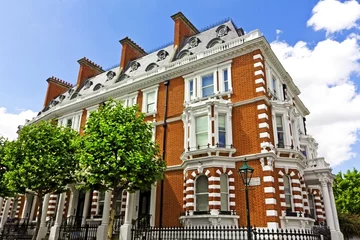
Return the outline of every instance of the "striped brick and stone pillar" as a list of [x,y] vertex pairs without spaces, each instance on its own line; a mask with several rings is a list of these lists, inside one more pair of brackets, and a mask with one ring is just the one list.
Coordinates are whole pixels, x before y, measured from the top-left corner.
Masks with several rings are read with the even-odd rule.
[[99,191],[95,190],[93,192],[91,206],[91,217],[93,217],[97,214],[98,206]]
[[58,195],[56,194],[51,194],[50,196],[49,203],[47,211],[47,217],[50,218],[54,216],[55,215],[58,198]]
[[299,176],[297,170],[292,170],[290,173],[291,181],[292,193],[293,197],[294,211],[298,213],[302,213],[304,212],[303,207],[303,201],[302,190],[300,181]]
[[320,222],[323,222],[325,218],[323,207],[323,206],[320,195],[320,190],[316,189],[313,189],[311,193],[312,193],[314,197],[315,207],[316,216],[316,220]]
[[265,203],[267,228],[277,229],[279,227],[278,208],[276,197],[276,193],[280,190],[276,190],[275,186],[274,169],[274,158],[272,157],[268,157],[264,158],[261,158],[260,161],[262,167],[263,173],[264,198]]

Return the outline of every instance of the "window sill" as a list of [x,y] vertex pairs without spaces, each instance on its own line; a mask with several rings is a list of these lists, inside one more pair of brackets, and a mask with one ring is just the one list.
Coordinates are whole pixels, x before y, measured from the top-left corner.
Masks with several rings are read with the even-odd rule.
[[230,97],[233,92],[232,90],[228,90],[230,91],[219,93],[218,93],[204,97],[199,97],[195,99],[193,99],[189,101],[185,101],[185,105],[193,104],[199,102],[204,101],[210,99],[218,98],[221,97],[226,96]]
[[157,109],[156,111],[147,113],[146,112],[142,112],[144,113],[146,117],[151,116],[151,115],[155,117],[157,113]]
[[232,153],[233,155],[236,151],[237,150],[233,147],[228,147],[230,148],[221,147],[211,146],[208,148],[199,149],[193,150],[184,150],[186,151],[182,154],[181,159],[185,160],[192,159],[194,156],[206,154],[209,156],[221,156],[221,154],[226,154],[229,156],[227,157],[232,157]]

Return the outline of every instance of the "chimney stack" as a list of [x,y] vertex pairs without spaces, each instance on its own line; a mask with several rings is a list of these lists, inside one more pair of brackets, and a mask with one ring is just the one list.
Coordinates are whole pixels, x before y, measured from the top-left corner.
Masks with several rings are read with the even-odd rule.
[[79,87],[82,85],[85,80],[89,78],[97,75],[103,72],[105,72],[104,71],[101,66],[100,66],[92,61],[85,57],[78,60],[78,62],[80,65],[77,82],[76,86]]
[[128,37],[125,37],[125,38],[119,41],[122,45],[122,50],[121,54],[120,67],[121,70],[125,68],[127,64],[131,61],[146,55],[147,54],[144,50]]
[[186,18],[182,12],[179,12],[171,16],[175,23],[174,34],[174,45],[175,47],[179,47],[184,38],[194,35],[199,33],[199,32],[195,26]]
[[53,99],[57,96],[67,91],[68,89],[73,87],[73,85],[60,79],[53,76],[45,80],[48,82],[48,86],[46,94],[44,103],[44,107],[46,107],[50,102]]

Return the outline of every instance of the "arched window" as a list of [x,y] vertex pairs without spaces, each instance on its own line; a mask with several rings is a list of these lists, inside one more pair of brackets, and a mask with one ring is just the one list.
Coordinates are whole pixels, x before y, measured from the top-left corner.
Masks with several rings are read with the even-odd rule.
[[153,70],[155,68],[159,66],[155,63],[151,63],[146,67],[145,71],[147,71],[145,72]]
[[309,192],[308,197],[309,204],[310,216],[311,218],[315,218],[316,216],[315,205],[314,198],[313,194],[310,194]]
[[178,53],[177,58],[180,59],[186,56],[188,56],[192,54],[189,50],[182,50],[182,51]]
[[209,48],[213,47],[217,44],[223,43],[224,41],[219,38],[215,38],[211,40],[210,40],[206,47]]
[[285,195],[286,209],[287,212],[292,212],[293,210],[292,192],[291,185],[291,181],[290,176],[286,175],[284,175],[283,179]]
[[220,179],[220,184],[221,202],[221,211],[229,211],[229,199],[228,182],[228,178],[226,174],[221,174]]
[[208,211],[209,207],[208,206],[208,180],[207,176],[203,175],[200,175],[196,180],[196,211]]
[[93,91],[96,91],[102,88],[103,86],[103,85],[99,83],[100,84],[95,85],[95,88],[94,86]]

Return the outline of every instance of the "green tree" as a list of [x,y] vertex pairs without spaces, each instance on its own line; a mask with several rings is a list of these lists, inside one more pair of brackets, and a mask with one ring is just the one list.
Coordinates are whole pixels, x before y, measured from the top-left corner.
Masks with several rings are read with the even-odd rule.
[[[83,171],[79,172],[87,188],[96,188],[103,191],[108,190],[113,190],[113,199],[117,199],[118,195],[124,190],[131,192],[137,190],[148,190],[158,180],[162,178],[166,167],[159,154],[159,147],[152,140],[152,124],[144,121],[145,115],[139,112],[137,106],[125,108],[121,102],[109,100],[96,111],[91,113],[85,129],[79,159],[80,165]],[[111,207],[110,221],[107,238],[111,239],[116,206],[117,201],[113,200]]]
[[346,213],[339,213],[338,216],[339,219],[340,229],[343,234],[345,239],[349,240],[351,238],[358,236],[360,236],[360,217],[358,214]]
[[19,133],[18,139],[6,144],[5,151],[5,163],[9,170],[5,174],[5,179],[7,180],[10,190],[24,189],[35,194],[38,199],[39,213],[36,225],[36,230],[32,240],[35,240],[38,234],[41,218],[44,213],[42,211],[43,198],[46,194],[53,193],[58,193],[66,191],[67,184],[73,183],[75,178],[75,172],[78,165],[74,156],[78,148],[79,138],[78,133],[71,129],[58,126],[49,122],[43,121],[38,124],[33,124],[23,127]]
[[335,200],[338,211],[344,213],[360,214],[360,173],[354,168],[352,171],[348,170],[344,175],[340,172],[337,174],[334,183],[334,188],[333,186]]
[[2,136],[0,136],[0,197],[8,197],[13,195],[15,193],[12,191],[10,191],[6,181],[5,176],[4,176],[8,169],[4,161],[5,155],[5,149],[6,145],[10,142],[7,139]]

